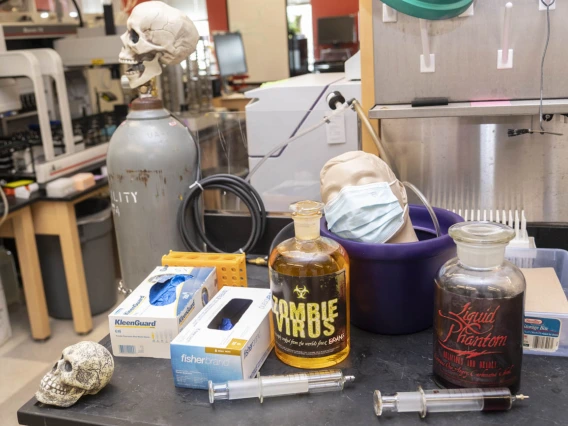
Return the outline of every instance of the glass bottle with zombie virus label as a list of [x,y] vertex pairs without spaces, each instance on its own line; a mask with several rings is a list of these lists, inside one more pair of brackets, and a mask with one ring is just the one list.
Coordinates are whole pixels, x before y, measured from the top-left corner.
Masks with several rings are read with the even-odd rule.
[[343,247],[333,240],[320,236],[320,222],[323,207],[322,203],[311,201],[301,201],[290,206],[294,222],[295,237],[287,240],[277,246],[272,252],[269,259],[270,284],[273,296],[273,325],[275,337],[275,351],[278,358],[285,363],[298,368],[313,369],[328,367],[339,363],[348,356],[350,349],[349,270],[348,257]]
[[514,230],[502,224],[487,222],[465,222],[451,226],[449,233],[457,245],[457,257],[443,265],[438,275],[435,292],[433,372],[437,383],[446,387],[467,387],[471,388],[508,387],[514,394],[520,389],[522,355],[525,282],[522,272],[513,264],[505,260],[505,249],[509,241],[514,238]]

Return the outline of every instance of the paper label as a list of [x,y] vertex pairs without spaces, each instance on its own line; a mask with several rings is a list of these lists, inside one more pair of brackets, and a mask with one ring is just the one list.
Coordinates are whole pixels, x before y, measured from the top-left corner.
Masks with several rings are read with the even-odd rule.
[[327,118],[328,122],[326,125],[327,139],[327,144],[339,144],[346,143],[346,138],[345,117],[342,115],[338,115]]
[[555,352],[559,349],[560,341],[561,321],[558,319],[545,318],[525,317],[523,330],[524,332],[523,347],[536,351],[549,352]]
[[522,356],[522,327],[524,292],[512,298],[474,298],[450,292],[436,284],[436,309],[434,317],[434,373],[453,385],[463,387],[507,387],[516,385],[520,379]]
[[347,347],[347,326],[346,274],[344,270],[326,275],[310,277],[300,277],[281,274],[270,268],[270,278],[273,301],[273,317],[275,344],[280,351],[290,355],[307,358],[317,358],[332,355],[340,352]]

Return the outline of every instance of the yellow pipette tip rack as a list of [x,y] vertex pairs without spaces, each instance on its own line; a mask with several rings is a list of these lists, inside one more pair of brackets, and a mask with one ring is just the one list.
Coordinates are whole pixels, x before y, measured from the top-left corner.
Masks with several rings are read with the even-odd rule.
[[218,286],[219,290],[224,286],[247,287],[246,264],[246,258],[245,254],[230,254],[210,253],[188,252],[181,252],[172,251],[162,257],[162,266],[180,266],[203,267],[216,267]]

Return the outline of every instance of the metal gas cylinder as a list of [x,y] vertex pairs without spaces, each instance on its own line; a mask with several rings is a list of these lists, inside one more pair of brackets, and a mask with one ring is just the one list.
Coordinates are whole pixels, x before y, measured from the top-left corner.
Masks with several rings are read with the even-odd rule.
[[135,100],[126,119],[117,129],[112,136],[107,155],[107,165],[112,205],[123,283],[129,289],[135,289],[157,265],[161,265],[161,257],[171,249],[185,251],[177,227],[177,213],[186,189],[197,179],[197,155],[195,143],[187,128],[172,117],[168,111],[163,108],[161,100],[150,97]]

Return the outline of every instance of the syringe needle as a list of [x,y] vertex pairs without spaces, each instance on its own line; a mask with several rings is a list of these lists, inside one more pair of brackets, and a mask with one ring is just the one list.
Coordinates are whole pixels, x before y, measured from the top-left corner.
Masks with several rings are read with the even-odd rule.
[[520,394],[518,395],[513,396],[513,400],[515,401],[516,400],[520,400],[529,399],[529,396],[527,395]]

